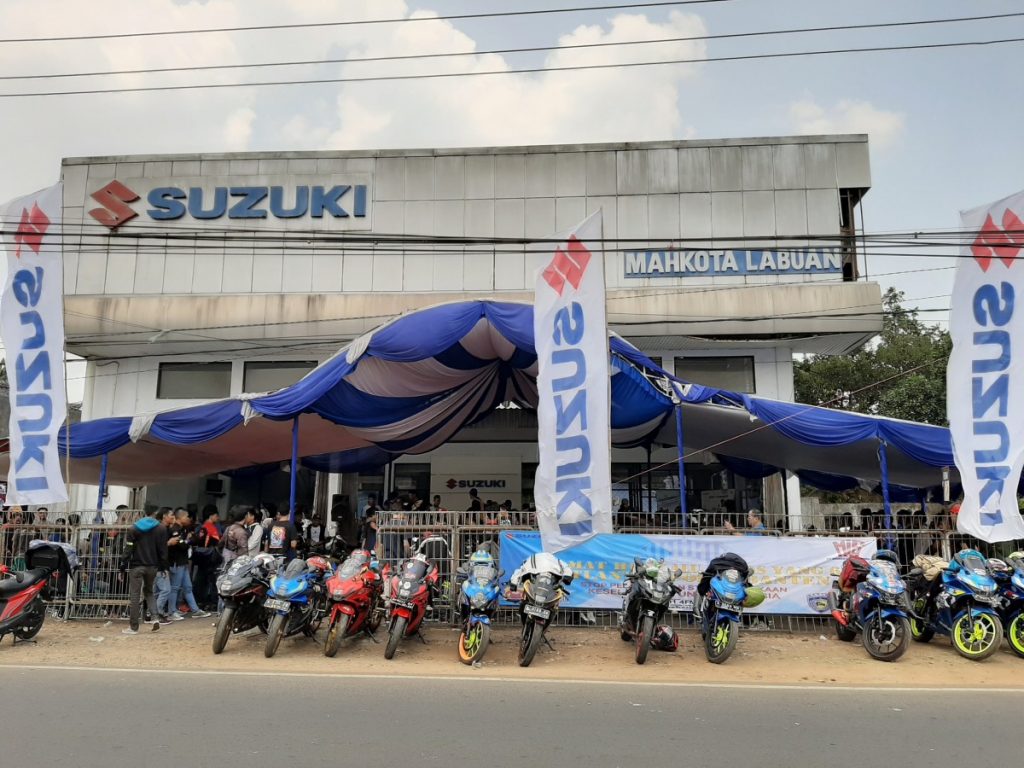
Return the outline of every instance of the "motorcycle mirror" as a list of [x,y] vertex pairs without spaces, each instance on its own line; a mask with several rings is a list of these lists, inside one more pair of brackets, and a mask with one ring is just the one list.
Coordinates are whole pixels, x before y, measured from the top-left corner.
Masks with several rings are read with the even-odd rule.
[[563,577],[563,581],[565,585],[568,585],[572,583],[574,576],[574,575],[570,573]]
[[682,569],[677,567],[672,570],[673,579],[679,579],[682,575]]

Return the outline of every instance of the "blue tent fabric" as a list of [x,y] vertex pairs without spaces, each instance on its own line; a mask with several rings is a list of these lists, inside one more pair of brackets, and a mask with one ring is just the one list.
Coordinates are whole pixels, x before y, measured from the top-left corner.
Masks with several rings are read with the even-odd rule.
[[736,474],[749,479],[761,479],[774,475],[781,470],[777,467],[752,460],[715,453],[715,458],[725,467]]
[[[154,465],[163,460],[168,446],[199,446],[218,442],[217,462],[231,461],[250,434],[261,430],[251,420],[288,421],[296,418],[319,433],[304,446],[301,426],[299,454],[322,467],[379,466],[401,454],[431,451],[507,402],[524,409],[535,409],[537,360],[533,337],[533,308],[530,304],[492,301],[466,301],[435,306],[403,315],[358,339],[291,386],[272,393],[245,396],[164,412],[151,419],[148,431],[134,437],[145,444],[154,444]],[[609,338],[612,443],[620,448],[675,443],[675,431],[667,429],[676,398],[688,407],[725,409],[732,414],[747,412],[764,423],[756,426],[793,443],[826,449],[877,441],[889,445],[891,467],[954,467],[950,437],[947,429],[778,401],[684,382],[614,333]],[[94,459],[130,446],[132,418],[118,417],[73,424],[68,441],[61,437],[60,447],[75,459]],[[765,463],[731,455],[728,443],[713,449],[746,476],[764,476],[781,463],[770,449],[760,449]],[[847,485],[851,478],[824,472],[820,476],[800,465],[787,467],[828,486]],[[245,466],[277,458],[264,452],[234,466]],[[195,466],[178,454],[180,467]],[[858,471],[875,471],[861,460]],[[125,466],[125,461],[113,461],[114,470]],[[278,436],[278,431],[267,429],[261,434]],[[225,464],[210,470],[232,469]]]

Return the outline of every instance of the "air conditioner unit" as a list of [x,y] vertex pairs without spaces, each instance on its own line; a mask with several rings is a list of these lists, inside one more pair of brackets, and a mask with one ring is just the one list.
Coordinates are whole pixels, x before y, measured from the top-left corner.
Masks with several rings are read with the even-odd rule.
[[205,494],[215,496],[224,496],[224,482],[222,478],[218,477],[214,477],[205,479]]

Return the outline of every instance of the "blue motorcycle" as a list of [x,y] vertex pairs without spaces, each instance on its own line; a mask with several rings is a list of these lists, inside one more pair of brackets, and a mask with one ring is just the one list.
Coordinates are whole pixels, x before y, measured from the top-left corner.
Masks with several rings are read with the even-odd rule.
[[1024,657],[1024,552],[1019,551],[1011,554],[1004,560],[990,559],[988,563],[996,581],[1000,602],[998,610],[1002,622],[1005,628],[1005,634],[1012,650],[1019,656]]
[[707,660],[716,664],[724,662],[733,652],[738,638],[740,618],[747,598],[749,568],[743,558],[731,553],[713,559],[703,574],[698,590],[698,595],[695,610],[704,644]]
[[481,661],[490,642],[491,620],[496,609],[500,592],[499,584],[502,573],[496,568],[493,556],[489,552],[481,550],[474,553],[467,564],[457,573],[457,580],[460,584],[459,604],[462,626],[458,647],[460,661],[468,665]]
[[998,612],[1000,601],[996,584],[983,555],[974,550],[963,550],[957,554],[935,579],[930,581],[921,576],[916,579],[915,592],[914,615],[911,619],[911,632],[915,641],[928,642],[936,634],[948,635],[956,651],[967,659],[983,660],[996,652],[1001,644],[1003,628]]
[[283,638],[301,633],[313,638],[326,612],[326,593],[324,585],[326,576],[332,569],[330,562],[318,555],[307,560],[294,559],[277,575],[271,580],[270,588],[264,601],[264,608],[271,616],[264,652],[265,657],[270,658],[275,654]]
[[875,659],[891,662],[900,658],[908,648],[911,634],[910,619],[910,601],[906,585],[899,575],[897,556],[890,551],[881,549],[870,561],[853,555],[846,560],[828,596],[829,610],[834,620],[838,639],[844,642],[852,642],[860,632],[865,650]]

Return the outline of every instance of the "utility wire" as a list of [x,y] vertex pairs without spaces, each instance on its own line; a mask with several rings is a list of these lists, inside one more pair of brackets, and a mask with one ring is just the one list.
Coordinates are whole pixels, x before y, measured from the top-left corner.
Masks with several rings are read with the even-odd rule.
[[823,56],[832,55],[988,46],[1024,42],[1024,37],[909,45],[898,45],[770,53],[668,60],[547,67],[543,66],[514,69],[456,72],[440,72],[417,74],[277,80],[236,83],[201,83],[182,85],[145,86],[114,88],[95,88],[75,90],[0,93],[0,98],[26,98],[152,92],[170,92],[195,90],[355,83],[371,83],[494,76],[580,71],[591,71],[675,65]]
[[42,37],[8,38],[0,39],[0,44],[77,41],[172,36],[260,31],[269,31],[408,23],[519,17],[601,11],[709,4],[727,2],[732,0],[677,0],[668,2],[650,2],[580,6],[561,8],[535,9],[512,11],[456,14],[432,16],[416,16],[361,20],[346,20],[327,22],[317,22],[171,30]]
[[190,66],[93,71],[89,72],[51,73],[24,75],[0,75],[0,81],[10,81],[155,74],[303,66],[388,62],[528,53],[645,45],[721,40],[810,33],[908,27],[957,23],[1024,17],[1024,12],[1002,14],[859,24],[782,29],[656,39],[541,46],[435,53],[363,57],[335,58],[252,63],[220,64]]

